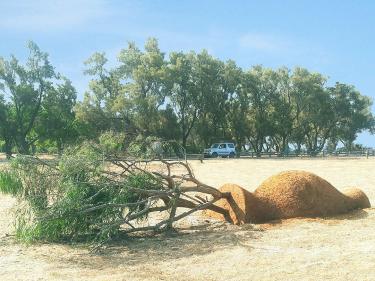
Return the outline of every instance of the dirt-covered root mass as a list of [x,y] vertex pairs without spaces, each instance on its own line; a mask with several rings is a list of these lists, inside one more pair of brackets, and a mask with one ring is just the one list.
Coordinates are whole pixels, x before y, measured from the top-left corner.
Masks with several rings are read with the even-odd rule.
[[222,192],[230,192],[231,196],[229,199],[220,199],[215,205],[229,211],[229,216],[224,216],[223,214],[210,210],[206,210],[202,213],[206,216],[214,218],[221,220],[224,220],[237,225],[249,222],[251,218],[247,217],[250,212],[249,208],[250,206],[249,201],[250,201],[248,197],[253,195],[250,192],[239,186],[235,184],[226,184],[218,189]]
[[232,196],[230,200],[222,199],[216,205],[229,211],[229,218],[208,210],[205,214],[208,216],[232,222],[236,224],[247,223],[260,223],[272,220],[299,217],[325,217],[345,213],[357,209],[369,208],[370,204],[369,200],[365,193],[357,188],[348,189],[345,193],[342,193],[326,180],[310,172],[302,171],[285,171],[268,178],[252,193],[235,184],[225,184],[219,189],[224,192],[230,192]]

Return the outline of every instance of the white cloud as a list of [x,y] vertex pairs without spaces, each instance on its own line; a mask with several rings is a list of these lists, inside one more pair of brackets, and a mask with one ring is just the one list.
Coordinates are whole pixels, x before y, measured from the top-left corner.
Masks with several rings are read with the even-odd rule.
[[28,31],[43,31],[66,30],[81,27],[97,19],[103,18],[111,14],[105,2],[101,0],[36,0],[32,1],[24,0],[22,1],[5,1],[0,4],[1,17],[0,18],[0,28],[6,29]]
[[246,33],[239,38],[239,44],[240,48],[245,49],[250,49],[267,52],[278,53],[283,52],[287,50],[291,47],[291,42],[287,40],[273,36],[268,35],[264,34],[254,33]]
[[[287,65],[291,66],[300,65],[304,65],[307,67],[320,69],[321,65],[331,64],[335,57],[322,46],[305,38],[285,36],[287,35],[265,33],[245,33],[237,38],[237,44],[239,51],[252,54],[252,56],[264,60],[270,59],[274,62],[280,65]],[[306,58],[309,58],[309,64],[306,66]]]

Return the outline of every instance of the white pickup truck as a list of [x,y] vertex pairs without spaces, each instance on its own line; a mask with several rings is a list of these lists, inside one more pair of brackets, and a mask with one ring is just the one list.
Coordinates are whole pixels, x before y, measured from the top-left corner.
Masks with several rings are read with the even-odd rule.
[[232,158],[235,157],[236,154],[235,147],[234,143],[214,143],[210,148],[206,149],[204,149],[204,157],[220,157],[218,156],[224,157],[228,157]]

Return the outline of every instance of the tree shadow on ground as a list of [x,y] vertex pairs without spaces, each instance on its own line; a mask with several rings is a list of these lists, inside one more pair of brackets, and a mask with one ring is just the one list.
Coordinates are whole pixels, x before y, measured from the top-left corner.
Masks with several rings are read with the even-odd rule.
[[177,229],[176,232],[153,235],[134,236],[123,239],[119,239],[113,242],[99,252],[91,254],[94,259],[82,259],[78,258],[70,261],[85,267],[94,268],[98,265],[103,266],[103,264],[114,267],[122,265],[137,265],[154,261],[160,262],[194,256],[206,255],[218,250],[232,249],[234,247],[239,246],[248,250],[252,249],[252,241],[261,237],[262,229],[251,224],[247,224],[240,226],[231,225],[227,223],[217,222],[211,222],[203,224],[197,225]]

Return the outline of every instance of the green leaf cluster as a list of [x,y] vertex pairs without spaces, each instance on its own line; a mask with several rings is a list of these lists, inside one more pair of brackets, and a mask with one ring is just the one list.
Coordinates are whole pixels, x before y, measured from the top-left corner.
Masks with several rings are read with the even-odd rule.
[[[143,189],[160,190],[162,186],[162,181],[145,172],[140,171],[135,173],[114,177],[110,176],[111,169],[102,159],[103,152],[96,143],[84,143],[86,144],[66,151],[59,160],[50,161],[47,163],[43,160],[27,156],[19,156],[13,160],[11,166],[8,170],[0,172],[0,192],[14,195],[18,200],[15,223],[17,237],[23,242],[44,241],[84,241],[90,243],[100,244],[120,235],[121,221],[126,215],[142,210],[144,206],[144,198],[141,194],[133,192],[133,189]],[[147,218],[148,214],[146,211],[140,219]],[[140,202],[141,204],[128,204]]]

